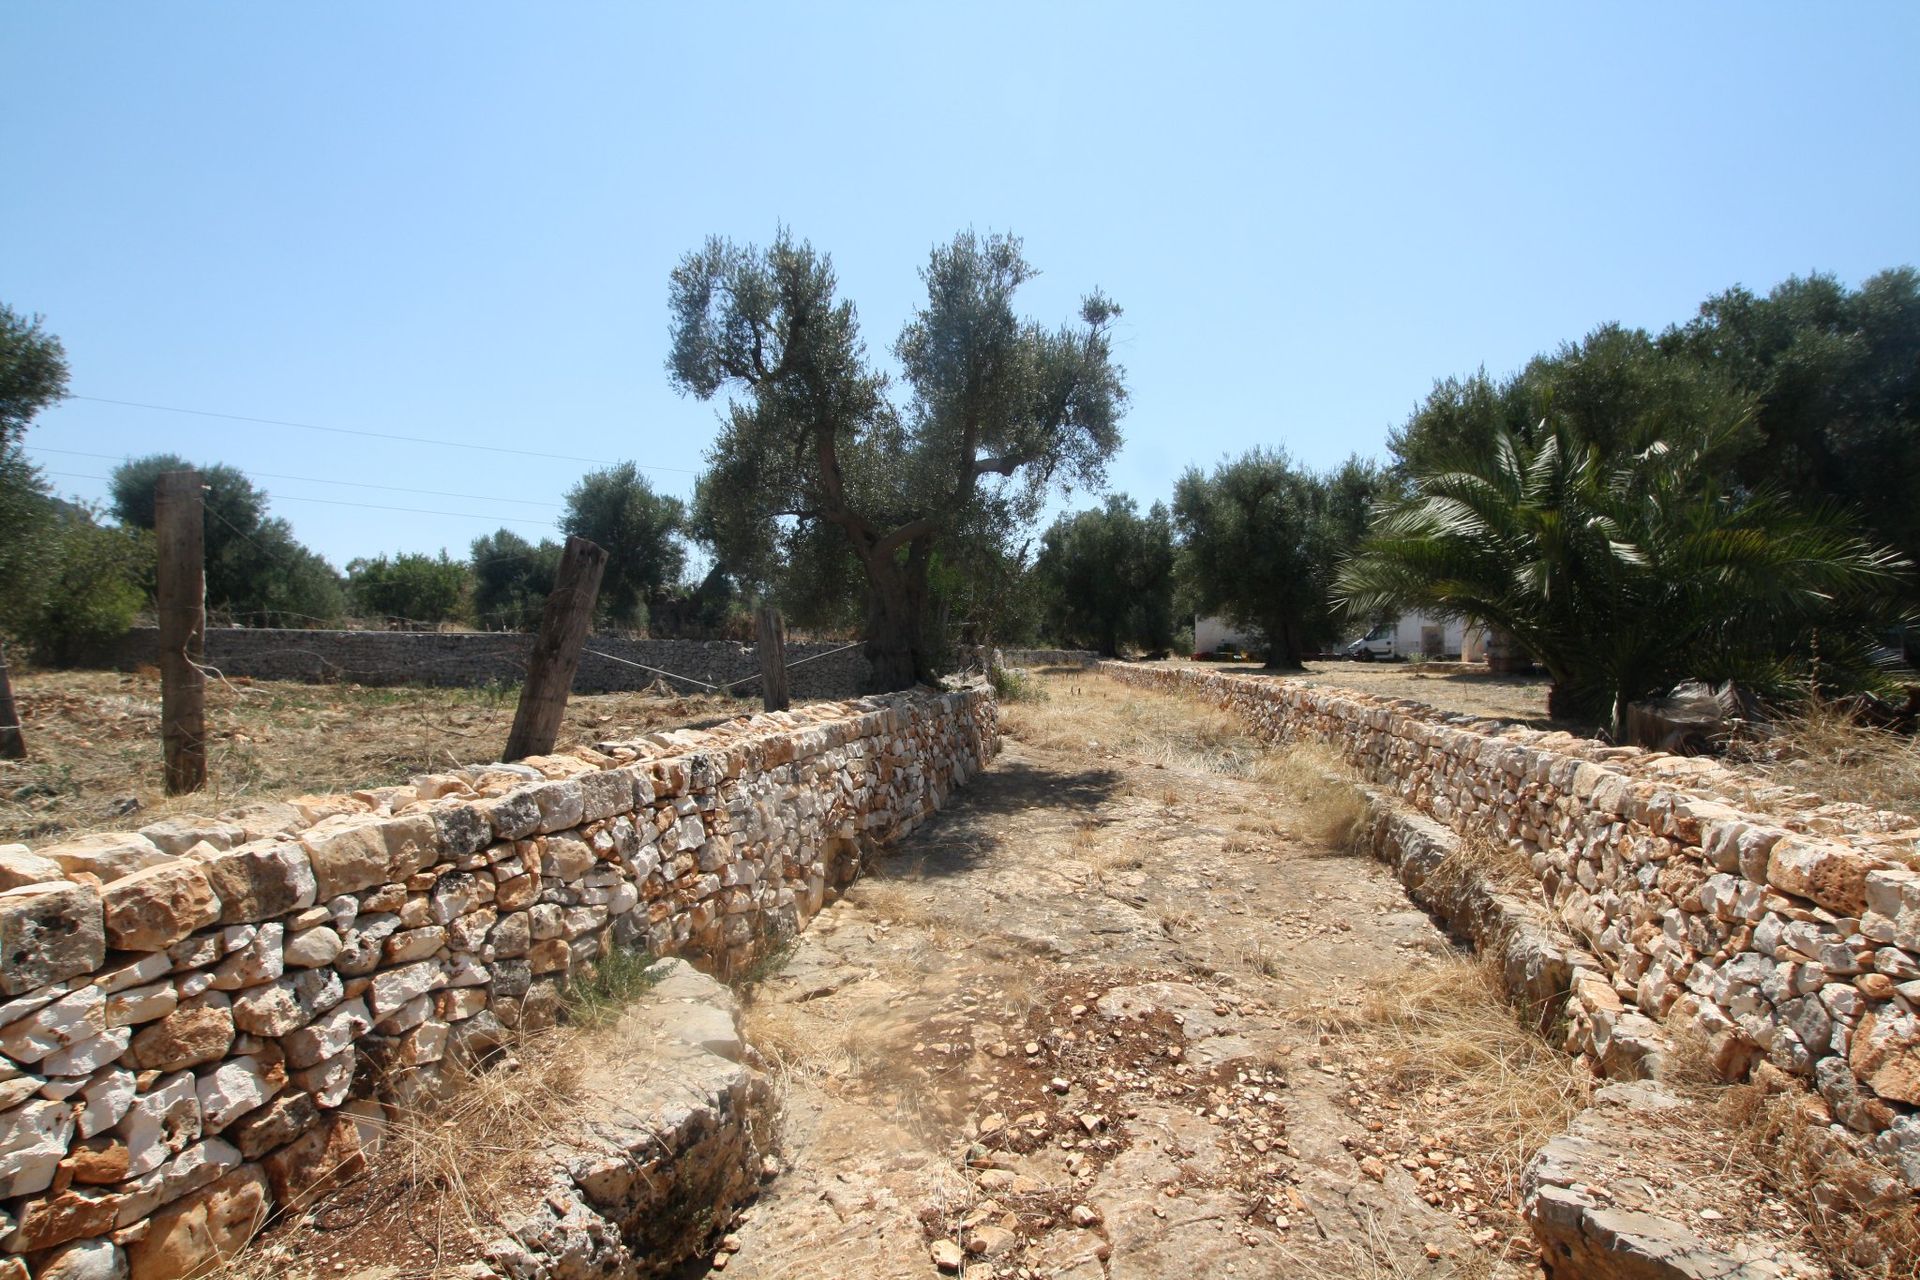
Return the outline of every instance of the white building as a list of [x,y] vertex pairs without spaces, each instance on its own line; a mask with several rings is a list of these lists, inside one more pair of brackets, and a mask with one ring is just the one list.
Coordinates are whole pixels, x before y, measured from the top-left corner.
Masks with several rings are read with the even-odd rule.
[[[1419,613],[1410,613],[1385,622],[1361,634],[1357,631],[1337,646],[1339,651],[1356,657],[1362,649],[1373,659],[1394,659],[1433,656],[1481,662],[1486,656],[1486,636],[1480,628],[1457,619],[1435,619]],[[1210,654],[1224,647],[1257,654],[1264,651],[1265,641],[1257,631],[1235,627],[1221,616],[1196,617],[1193,652]]]

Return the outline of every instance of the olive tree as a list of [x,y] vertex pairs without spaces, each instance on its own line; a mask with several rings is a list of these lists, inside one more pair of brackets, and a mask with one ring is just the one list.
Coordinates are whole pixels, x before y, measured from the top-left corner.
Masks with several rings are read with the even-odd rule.
[[1078,320],[1050,328],[1015,315],[1013,296],[1034,274],[1014,236],[965,233],[934,249],[921,273],[927,299],[904,327],[893,349],[901,370],[899,391],[869,359],[852,302],[839,298],[831,260],[783,230],[766,249],[714,239],[682,261],[670,278],[673,349],[667,366],[676,390],[705,399],[732,392],[703,487],[706,520],[721,551],[775,543],[795,530],[831,526],[843,535],[866,583],[866,648],[875,692],[935,681],[938,638],[929,634],[930,574],[938,553],[1007,539],[1034,519],[1049,490],[1098,484],[1119,441],[1118,423],[1126,400],[1122,371],[1111,358],[1110,329],[1120,309],[1097,290],[1083,299]]

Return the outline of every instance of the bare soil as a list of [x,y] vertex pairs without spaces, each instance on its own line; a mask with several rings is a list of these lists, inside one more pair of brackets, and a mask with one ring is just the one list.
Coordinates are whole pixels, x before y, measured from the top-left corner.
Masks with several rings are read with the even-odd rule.
[[[1517,1202],[1527,1160],[1589,1100],[1588,1074],[1515,1018],[1486,969],[1451,943],[1380,865],[1348,851],[1354,796],[1319,755],[1275,752],[1246,737],[1225,712],[1073,671],[1038,678],[1047,699],[1005,706],[1002,757],[921,831],[885,854],[748,988],[747,1036],[780,1078],[780,1170],[712,1256],[680,1272],[788,1280],[936,1276],[936,1250],[951,1250],[965,1276],[1028,1280],[1173,1280],[1190,1276],[1529,1277],[1541,1274]],[[433,1116],[372,1172],[270,1234],[232,1270],[236,1280],[278,1275],[373,1280],[455,1274],[471,1254],[471,1225],[512,1207],[514,1124],[482,1103],[477,1126]],[[1657,1151],[1623,1177],[1654,1189],[1704,1186],[1721,1232],[1792,1236],[1801,1218],[1751,1170],[1725,1167],[1726,1133],[1707,1118],[1693,1154]],[[499,1089],[566,1092],[565,1061],[606,1071],[631,1058],[593,1033],[562,1029]]]
[[[926,828],[873,866],[751,994],[747,1035],[785,1074],[784,1171],[736,1227],[725,1270],[756,1278],[932,1276],[934,1249],[967,1250],[966,1275],[1092,1279],[1204,1275],[1521,1276],[1538,1272],[1517,1210],[1518,1173],[1530,1151],[1562,1128],[1587,1095],[1585,1071],[1521,1027],[1477,964],[1462,955],[1380,866],[1340,843],[1341,787],[1244,737],[1221,712],[1077,673],[1039,677],[1049,700],[1006,708],[1010,738],[999,761]],[[1360,1033],[1355,1016],[1387,1018],[1401,991],[1438,989],[1468,1018],[1412,1051],[1429,1060],[1410,1076],[1403,1043]],[[1443,1047],[1464,1037],[1491,1041],[1491,1052],[1449,1058]]]
[[[156,673],[16,672],[14,690],[29,750],[27,761],[0,761],[0,840],[40,844],[95,830],[138,828],[171,813],[211,814],[249,801],[398,784],[420,773],[499,758],[519,697],[517,688],[448,689],[382,688],[241,679],[211,681],[207,695],[210,787],[193,797],[167,798],[162,787],[159,680]],[[702,727],[758,708],[757,701],[627,693],[575,697],[569,702],[558,748],[667,727]]]

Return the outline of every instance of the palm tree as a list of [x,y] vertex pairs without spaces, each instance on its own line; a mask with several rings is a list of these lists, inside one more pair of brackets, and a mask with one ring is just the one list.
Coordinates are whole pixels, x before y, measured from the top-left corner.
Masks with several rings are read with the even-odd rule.
[[1472,465],[1415,474],[1409,497],[1379,515],[1362,550],[1340,570],[1336,592],[1350,611],[1362,617],[1415,606],[1505,629],[1536,656],[1552,677],[1548,712],[1555,717],[1605,717],[1618,741],[1629,702],[1663,692],[1683,677],[1738,678],[1765,683],[1778,676],[1782,650],[1814,627],[1858,622],[1885,599],[1907,565],[1897,554],[1853,536],[1835,510],[1800,508],[1775,490],[1731,491],[1719,483],[1729,431],[1707,431],[1660,441],[1611,459],[1567,430],[1541,424],[1532,443],[1501,432],[1490,455]]

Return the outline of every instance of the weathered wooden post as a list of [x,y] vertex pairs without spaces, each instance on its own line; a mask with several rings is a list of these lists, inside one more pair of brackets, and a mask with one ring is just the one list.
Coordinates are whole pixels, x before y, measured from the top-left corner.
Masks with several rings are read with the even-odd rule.
[[547,598],[540,629],[529,658],[528,671],[502,760],[513,761],[550,752],[556,741],[607,561],[607,551],[589,540],[578,536],[568,538],[556,575],[554,589]]
[[13,698],[4,642],[0,640],[0,759],[23,760],[27,758],[23,727]]
[[161,675],[165,789],[170,796],[199,791],[206,784],[205,677],[200,665],[204,655],[205,610],[203,489],[199,473],[188,470],[160,474],[155,481],[155,525],[157,544],[157,608]]
[[775,607],[763,605],[758,611],[757,654],[760,668],[764,710],[786,710],[790,705],[781,614]]

